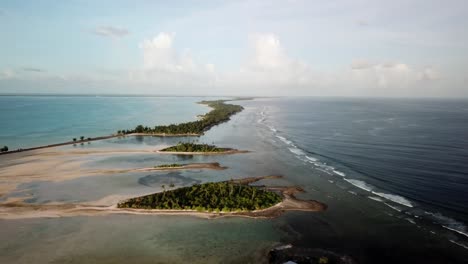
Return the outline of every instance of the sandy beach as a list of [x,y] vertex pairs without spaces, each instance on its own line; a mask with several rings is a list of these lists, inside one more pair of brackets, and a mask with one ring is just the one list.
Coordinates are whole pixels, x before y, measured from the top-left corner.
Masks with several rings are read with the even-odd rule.
[[[214,212],[202,212],[194,210],[175,210],[143,209],[119,208],[115,205],[107,206],[101,206],[90,204],[62,204],[58,203],[42,204],[28,204],[15,200],[0,204],[0,219],[16,219],[39,218],[69,217],[74,216],[95,216],[115,214],[154,215],[176,215],[191,216],[211,219],[223,217],[271,218],[275,218],[287,211],[298,211],[317,212],[327,210],[327,205],[314,200],[299,200],[293,195],[302,191],[302,188],[294,187],[272,187],[271,190],[280,191],[283,197],[283,201],[271,207],[261,210],[250,211],[222,212],[218,213]],[[259,177],[261,180],[266,177]]]
[[94,169],[84,165],[91,159],[126,154],[134,154],[157,153],[152,149],[108,149],[102,148],[84,149],[62,148],[47,148],[26,152],[14,153],[5,157],[0,168],[0,197],[1,197],[16,189],[19,184],[37,181],[50,181],[55,182],[69,180],[81,177],[96,176],[107,174],[120,173],[152,171],[173,171],[178,170],[201,169],[222,170],[227,168],[221,166],[217,163],[189,163],[179,167],[157,168],[153,167],[120,169],[105,168],[99,169]]

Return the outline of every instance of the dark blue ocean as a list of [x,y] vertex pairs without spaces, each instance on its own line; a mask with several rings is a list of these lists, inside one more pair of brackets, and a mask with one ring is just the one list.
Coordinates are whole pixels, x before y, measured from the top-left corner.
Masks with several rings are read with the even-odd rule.
[[468,101],[450,99],[389,99],[363,98],[359,99],[339,98],[279,98],[258,100],[260,115],[258,122],[265,125],[290,151],[295,156],[309,165],[317,173],[329,178],[329,182],[340,183],[344,186],[343,181],[356,188],[348,190],[357,195],[365,196],[377,202],[383,203],[398,212],[404,212],[411,222],[423,219],[429,223],[434,223],[468,238],[467,224],[468,220]]

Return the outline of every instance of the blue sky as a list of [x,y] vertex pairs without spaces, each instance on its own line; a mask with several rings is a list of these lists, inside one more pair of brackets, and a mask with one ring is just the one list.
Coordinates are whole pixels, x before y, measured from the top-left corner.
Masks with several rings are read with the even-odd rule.
[[467,1],[412,0],[378,1],[365,0],[335,1],[175,1],[62,1],[4,1],[0,2],[0,93],[133,93],[213,95],[298,95],[339,96],[420,96],[451,97],[468,96],[467,80],[468,72],[468,6]]

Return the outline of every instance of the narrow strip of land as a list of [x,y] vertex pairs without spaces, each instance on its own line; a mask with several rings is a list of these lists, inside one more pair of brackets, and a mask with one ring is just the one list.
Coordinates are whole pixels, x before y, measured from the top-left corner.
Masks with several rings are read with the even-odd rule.
[[80,140],[76,140],[34,147],[18,149],[0,152],[0,155],[3,155],[28,151],[71,145],[78,144],[82,144],[94,141],[109,139],[124,136],[144,136],[167,137],[176,137],[199,136],[214,126],[229,121],[231,116],[245,109],[241,105],[225,104],[229,101],[240,100],[247,100],[252,98],[236,98],[231,100],[222,100],[206,101],[198,102],[214,109],[203,116],[198,120],[186,123],[157,126],[151,128],[147,126],[139,125],[135,129],[125,130],[120,130],[115,134],[84,139]]
[[196,163],[182,164],[178,164],[178,166],[164,166],[162,165],[153,167],[141,168],[126,169],[116,170],[98,170],[93,173],[106,173],[110,174],[119,173],[138,172],[157,171],[166,171],[179,170],[200,169],[223,170],[227,169],[227,167],[219,166],[221,165],[217,162],[213,162],[215,163]]

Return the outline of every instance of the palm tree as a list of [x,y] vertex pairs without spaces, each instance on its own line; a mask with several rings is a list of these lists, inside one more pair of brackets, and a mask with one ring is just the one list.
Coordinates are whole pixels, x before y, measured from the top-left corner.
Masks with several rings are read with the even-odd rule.
[[75,143],[77,139],[75,138],[73,138],[73,140]]
[[82,137],[81,135],[80,140],[83,141],[85,137],[83,135]]

